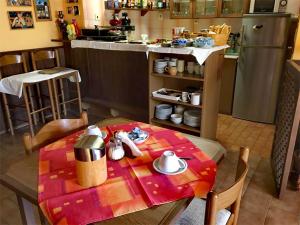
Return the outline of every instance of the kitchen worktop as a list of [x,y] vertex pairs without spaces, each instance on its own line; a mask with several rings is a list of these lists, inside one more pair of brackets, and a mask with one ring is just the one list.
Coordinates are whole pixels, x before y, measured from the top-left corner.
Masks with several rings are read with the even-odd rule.
[[71,45],[72,48],[82,48],[97,49],[104,50],[123,51],[144,52],[148,55],[149,52],[164,53],[171,54],[175,54],[194,55],[200,65],[204,63],[208,56],[217,51],[228,48],[228,45],[221,46],[217,46],[210,48],[202,48],[188,47],[180,48],[162,47],[159,45],[134,44],[110,42],[81,40],[80,40],[72,40]]

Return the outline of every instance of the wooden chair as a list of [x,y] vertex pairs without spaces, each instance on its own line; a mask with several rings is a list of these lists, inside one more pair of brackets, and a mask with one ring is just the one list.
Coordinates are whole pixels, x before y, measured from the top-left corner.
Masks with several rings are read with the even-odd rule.
[[60,119],[52,121],[43,126],[39,132],[34,136],[30,135],[29,133],[25,133],[23,136],[23,141],[26,153],[30,155],[33,151],[38,150],[48,144],[66,136],[78,130],[85,128],[88,124],[88,117],[86,112],[82,112],[80,118],[78,119]]
[[[24,108],[25,107],[27,113],[30,130],[33,135],[34,132],[32,118],[33,116],[33,121],[36,126],[37,122],[37,119],[36,114],[42,110],[44,109],[39,108],[37,109],[35,108],[34,99],[31,88],[33,84],[24,84],[23,89],[23,96],[25,104],[19,105],[13,105],[8,103],[7,96],[5,93],[2,93],[2,96],[4,104],[5,112],[8,122],[10,131],[13,136],[14,134],[14,130],[12,122],[12,117],[10,112],[10,108],[16,107],[20,107]],[[0,58],[0,69],[4,67],[10,66],[18,64],[22,64],[23,71],[24,73],[28,72],[25,56],[23,52],[22,54],[9,55],[5,55],[1,57]],[[49,91],[53,92],[52,91],[51,86],[51,82],[49,81],[48,83]],[[9,77],[3,75],[0,70],[0,79],[4,78],[5,77]],[[54,105],[53,101],[51,101],[52,109],[52,114],[54,111]],[[20,120],[22,119],[13,118],[16,120]]]
[[[62,107],[64,116],[68,115],[67,114],[66,104],[71,103],[75,101],[78,101],[79,109],[80,114],[82,111],[81,98],[79,82],[76,76],[76,89],[78,97],[66,101],[65,98],[63,79],[66,78],[73,76],[72,72],[64,75],[57,78],[53,78],[52,80],[52,84],[54,89],[54,96],[56,105],[56,109],[59,120],[61,118],[60,113],[61,115],[61,105]],[[31,56],[33,68],[34,70],[41,69],[46,69],[44,68],[38,67],[37,63],[40,61],[47,60],[51,59],[55,61],[55,62],[54,66],[59,67],[61,67],[60,61],[59,54],[57,49],[53,50],[47,50],[33,51],[31,52]],[[57,88],[57,84],[58,82],[59,86]],[[47,69],[49,68],[48,66]]]
[[[217,225],[236,225],[238,217],[240,205],[244,182],[248,171],[248,165],[247,165],[249,153],[249,149],[241,147],[240,151],[240,155],[238,164],[237,169],[235,182],[232,186],[225,190],[219,193],[213,191],[209,192],[206,201],[195,197],[175,222],[176,225]],[[230,207],[230,211],[226,209]]]

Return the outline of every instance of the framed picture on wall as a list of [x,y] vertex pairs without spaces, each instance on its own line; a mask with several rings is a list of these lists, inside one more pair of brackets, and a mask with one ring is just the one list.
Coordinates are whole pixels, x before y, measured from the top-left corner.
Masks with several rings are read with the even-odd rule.
[[52,20],[51,15],[50,4],[50,0],[33,0],[34,2],[34,6],[36,18],[37,21],[47,21]]
[[11,29],[24,29],[33,28],[34,26],[33,20],[32,13],[31,11],[8,11],[9,22]]
[[80,14],[79,7],[80,6],[74,6],[74,15],[77,16]]
[[67,7],[67,13],[69,14],[73,14],[74,12],[73,7]]
[[32,0],[7,0],[7,5],[10,6],[32,6]]
[[78,0],[67,0],[67,3],[78,3]]

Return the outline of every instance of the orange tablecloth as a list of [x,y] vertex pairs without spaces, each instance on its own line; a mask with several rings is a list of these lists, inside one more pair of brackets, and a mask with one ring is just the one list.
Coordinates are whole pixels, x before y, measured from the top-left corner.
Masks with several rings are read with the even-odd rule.
[[[124,158],[119,161],[107,161],[108,173],[108,180],[103,184],[99,186],[87,189],[77,185],[76,178],[75,162],[73,146],[78,137],[83,131],[78,132],[51,144],[45,147],[40,150],[39,167],[39,195],[38,197],[40,206],[48,220],[54,224],[86,224],[111,218],[141,210],[154,206],[193,196],[205,197],[212,187],[214,183],[216,171],[216,163],[206,155],[178,132],[142,123],[135,122],[128,124],[111,126],[104,128],[110,134],[117,130],[121,130],[130,131],[133,127],[137,126],[150,133],[150,137],[145,143],[138,145],[141,151],[143,151],[143,156],[134,159]],[[174,150],[178,156],[183,157],[193,156],[193,160],[187,160],[188,168],[184,173],[173,176],[169,176],[157,173],[152,166],[153,160],[160,156],[164,150]]]

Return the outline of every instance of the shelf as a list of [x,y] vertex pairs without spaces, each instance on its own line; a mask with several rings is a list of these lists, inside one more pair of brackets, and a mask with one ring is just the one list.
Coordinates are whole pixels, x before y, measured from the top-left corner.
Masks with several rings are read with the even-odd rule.
[[188,80],[197,81],[204,81],[204,78],[201,78],[197,76],[181,73],[177,73],[179,74],[174,76],[171,75],[163,74],[156,73],[152,73],[152,76],[167,78],[174,79]]
[[153,97],[150,97],[154,100],[159,101],[161,101],[174,104],[181,105],[189,107],[192,107],[202,109],[202,105],[193,105],[189,103],[186,103],[178,101],[161,98],[151,96]]
[[141,16],[143,16],[149,11],[160,11],[164,12],[165,11],[169,11],[169,8],[165,8],[161,9],[157,8],[151,8],[153,9],[149,8],[106,8],[106,10],[114,10],[115,13],[119,13],[122,10],[126,10],[141,11]]
[[164,125],[171,127],[173,127],[184,130],[200,134],[200,128],[196,128],[189,126],[186,125],[182,123],[183,124],[175,124],[167,120],[161,120],[154,118],[153,119],[152,117],[151,122]]

